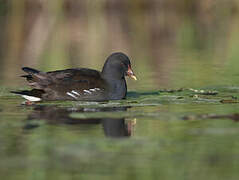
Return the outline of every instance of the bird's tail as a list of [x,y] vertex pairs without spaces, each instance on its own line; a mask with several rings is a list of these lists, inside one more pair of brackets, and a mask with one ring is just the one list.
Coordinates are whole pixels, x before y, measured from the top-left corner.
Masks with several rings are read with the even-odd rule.
[[43,90],[33,89],[32,90],[16,91],[11,91],[11,93],[17,94],[22,96],[24,98],[28,100],[29,101],[33,101],[31,102],[36,101],[41,101],[42,99],[42,95],[44,92]]
[[50,82],[50,80],[48,76],[47,77],[47,73],[39,71],[35,69],[27,67],[23,67],[22,70],[28,74],[26,75],[20,76],[25,78],[26,78],[26,79],[29,83],[29,85],[35,89],[44,89]]

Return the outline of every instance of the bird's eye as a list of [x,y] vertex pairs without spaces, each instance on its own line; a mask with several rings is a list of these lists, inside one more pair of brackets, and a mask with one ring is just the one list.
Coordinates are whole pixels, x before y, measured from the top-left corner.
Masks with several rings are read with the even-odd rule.
[[121,62],[122,67],[123,66],[127,66],[127,65]]

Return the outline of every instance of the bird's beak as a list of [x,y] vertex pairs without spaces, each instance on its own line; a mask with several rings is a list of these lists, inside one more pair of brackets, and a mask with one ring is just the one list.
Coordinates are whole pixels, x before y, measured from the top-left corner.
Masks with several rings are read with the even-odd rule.
[[135,80],[137,80],[137,79],[133,71],[132,70],[130,64],[128,67],[127,74],[128,76]]

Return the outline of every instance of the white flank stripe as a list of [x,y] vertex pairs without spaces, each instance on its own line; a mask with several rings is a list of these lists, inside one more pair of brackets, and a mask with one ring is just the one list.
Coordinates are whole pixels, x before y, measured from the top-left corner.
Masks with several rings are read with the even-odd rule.
[[94,89],[88,89],[93,92],[97,90]]
[[35,102],[40,101],[41,101],[41,98],[32,96],[25,95],[21,95],[21,96],[29,101]]
[[73,90],[71,92],[75,94],[76,95],[80,96],[81,95],[77,92]]
[[95,90],[101,90],[99,88],[95,88]]
[[82,90],[86,93],[87,93],[91,94],[92,92],[88,90]]
[[73,94],[69,92],[66,93],[66,94],[76,99],[78,98]]

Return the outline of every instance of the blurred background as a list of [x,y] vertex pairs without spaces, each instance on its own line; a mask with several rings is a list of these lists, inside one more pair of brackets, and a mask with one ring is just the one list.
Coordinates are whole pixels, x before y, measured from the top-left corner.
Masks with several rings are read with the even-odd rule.
[[139,90],[166,88],[193,87],[225,85],[233,85],[238,84],[239,53],[238,49],[239,41],[239,0],[203,0],[199,1],[183,0],[136,0],[132,1],[122,0],[86,0],[82,1],[70,0],[0,0],[0,82],[1,86],[14,87],[25,85],[25,81],[18,77],[23,74],[20,67],[29,66],[46,71],[74,67],[88,67],[100,70],[106,58],[113,52],[120,51],[126,53],[131,59],[133,68],[139,79],[137,82],[129,81],[129,88]]

